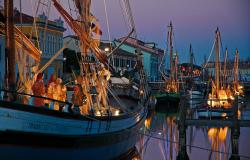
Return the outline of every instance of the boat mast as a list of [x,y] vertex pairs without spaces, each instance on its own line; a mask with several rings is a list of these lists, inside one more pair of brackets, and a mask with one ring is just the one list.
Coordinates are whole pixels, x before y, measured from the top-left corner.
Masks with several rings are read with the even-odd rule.
[[237,89],[238,85],[238,59],[239,55],[238,50],[237,48],[236,51],[234,63],[234,89],[237,90],[238,88]]
[[228,53],[228,49],[226,48],[225,56],[224,60],[224,64],[223,75],[224,79],[223,77],[224,80],[223,81],[224,88],[226,88],[226,83],[227,79],[226,81],[227,77],[226,73],[227,59]]
[[190,43],[190,51],[189,49],[190,56],[190,60],[191,70],[190,73],[192,79],[193,77],[193,55],[192,46]]
[[5,51],[6,55],[6,71],[5,76],[6,80],[6,84],[5,84],[7,88],[6,89],[8,90],[15,91],[16,87],[16,83],[15,66],[15,46],[14,31],[14,27],[13,8],[13,0],[4,0],[4,12],[6,19],[5,31],[6,35],[5,37],[6,45]]
[[215,77],[216,93],[217,97],[219,92],[220,86],[220,33],[218,27],[216,30],[216,40],[215,44],[216,50],[216,54],[215,69],[215,73],[216,71]]
[[170,22],[169,29],[169,38],[170,52],[170,82],[171,86],[173,85],[174,77],[174,71],[173,56],[173,43],[172,39],[173,33],[173,29],[172,22]]
[[179,88],[178,75],[178,65],[179,59],[178,52],[176,52],[175,62],[174,60],[175,63],[174,64],[175,69],[174,67],[175,71],[174,77],[175,75],[174,79],[175,77],[174,86],[175,92],[179,92]]

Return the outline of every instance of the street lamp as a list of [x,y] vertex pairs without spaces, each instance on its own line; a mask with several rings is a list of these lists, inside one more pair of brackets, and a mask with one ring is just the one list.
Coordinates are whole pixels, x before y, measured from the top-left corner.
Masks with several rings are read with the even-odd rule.
[[109,52],[111,50],[109,49],[111,48],[108,47],[104,48],[105,53],[106,52]]
[[65,57],[63,57],[63,73],[67,72],[66,71],[66,62],[67,58]]

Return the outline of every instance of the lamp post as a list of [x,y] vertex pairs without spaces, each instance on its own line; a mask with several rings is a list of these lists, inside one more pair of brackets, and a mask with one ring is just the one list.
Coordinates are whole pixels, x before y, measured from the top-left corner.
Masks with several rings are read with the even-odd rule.
[[104,50],[106,53],[110,51],[110,48],[109,47],[105,47]]
[[66,62],[67,58],[65,57],[63,57],[63,75],[66,71]]

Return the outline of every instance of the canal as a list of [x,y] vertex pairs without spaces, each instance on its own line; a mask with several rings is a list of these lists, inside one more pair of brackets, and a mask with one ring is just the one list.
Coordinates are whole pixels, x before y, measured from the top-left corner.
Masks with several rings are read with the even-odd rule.
[[[139,153],[141,160],[159,160],[176,159],[180,149],[178,144],[179,140],[179,131],[177,123],[177,112],[167,112],[163,113],[157,112],[153,112],[147,119],[145,122],[145,129],[142,133],[141,141],[137,145],[137,149]],[[218,160],[224,160],[229,159],[232,155],[232,151],[231,130],[228,126],[222,127],[193,126],[187,126],[186,131],[186,149],[189,159],[194,160],[206,159],[211,160],[215,159]],[[250,137],[249,139],[250,131],[250,127],[240,127],[239,146],[238,144],[239,155],[241,160],[250,159]],[[239,119],[244,120],[250,120],[250,103],[246,103],[239,111],[240,115]]]

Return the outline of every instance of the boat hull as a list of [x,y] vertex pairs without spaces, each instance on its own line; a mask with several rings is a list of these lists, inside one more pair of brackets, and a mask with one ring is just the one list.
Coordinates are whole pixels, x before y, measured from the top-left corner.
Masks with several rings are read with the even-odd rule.
[[203,95],[200,91],[192,90],[188,92],[188,103],[190,107],[191,108],[195,108],[200,105],[204,102],[203,97]]
[[231,109],[227,109],[219,108],[221,109],[209,108],[210,109],[206,108],[199,108],[201,109],[197,109],[197,114],[199,118],[223,118],[231,116],[232,111]]
[[[112,159],[126,152],[135,145],[139,137],[139,131],[142,126],[146,116],[145,110],[141,110],[136,114],[125,117],[110,117],[106,119],[102,117],[94,117],[98,119],[83,117],[79,115],[70,115],[66,113],[60,113],[57,111],[50,110],[43,108],[35,108],[31,106],[24,106],[17,108],[17,106],[9,106],[5,105],[0,105],[0,150],[1,158],[6,159],[17,159],[21,156],[25,159],[52,159],[50,155],[61,157],[61,159],[81,159]],[[32,107],[28,109],[27,107]]]
[[156,106],[156,111],[159,112],[177,112],[179,103],[180,102],[180,98],[179,94],[165,93],[161,94],[160,96],[156,96],[157,101]]

